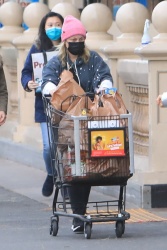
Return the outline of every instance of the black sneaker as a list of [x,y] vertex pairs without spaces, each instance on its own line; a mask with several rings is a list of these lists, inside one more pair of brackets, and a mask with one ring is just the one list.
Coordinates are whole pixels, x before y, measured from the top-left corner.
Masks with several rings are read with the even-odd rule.
[[84,231],[84,222],[78,219],[74,219],[73,222],[72,226],[71,227],[72,231],[76,233],[83,233]]
[[43,185],[42,192],[43,196],[44,196],[48,197],[52,195],[54,186],[53,180],[53,176],[47,175],[46,179]]

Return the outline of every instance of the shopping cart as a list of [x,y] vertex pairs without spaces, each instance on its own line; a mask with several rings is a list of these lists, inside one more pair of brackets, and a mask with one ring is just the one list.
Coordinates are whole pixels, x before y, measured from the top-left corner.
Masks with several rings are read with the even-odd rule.
[[[78,116],[74,116],[56,109],[51,105],[50,98],[45,96],[43,99],[47,118],[48,132],[50,143],[50,150],[52,161],[52,166],[54,178],[55,190],[52,208],[53,212],[51,219],[50,234],[56,237],[59,227],[59,217],[62,216],[77,218],[84,222],[84,234],[87,239],[91,239],[92,223],[109,222],[115,221],[115,233],[118,238],[123,236],[125,229],[125,221],[130,218],[130,214],[125,211],[126,191],[126,187],[128,179],[133,176],[134,170],[133,133],[132,132],[132,118],[131,114],[125,114],[114,116],[93,116],[87,115],[87,110],[82,110],[82,114]],[[80,184],[78,185],[105,186],[119,186],[119,196],[117,200],[97,201],[89,201],[87,205],[87,211],[85,215],[73,214],[71,211],[71,206],[70,201],[66,200],[64,193],[65,188]],[[61,191],[62,196],[59,195],[59,191]]]

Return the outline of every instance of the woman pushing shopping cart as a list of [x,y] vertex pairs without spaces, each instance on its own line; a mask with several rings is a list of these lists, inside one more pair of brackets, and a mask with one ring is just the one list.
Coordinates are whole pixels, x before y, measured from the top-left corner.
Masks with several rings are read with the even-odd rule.
[[[100,185],[110,185],[117,184],[116,177],[116,173],[122,180],[121,186],[126,184],[127,179],[133,174],[129,168],[129,139],[127,131],[130,123],[130,115],[122,118],[116,115],[127,113],[125,106],[120,104],[120,96],[116,99],[111,98],[118,92],[113,94],[107,93],[93,96],[85,93],[101,93],[101,90],[106,89],[112,90],[112,79],[109,68],[100,56],[96,52],[88,50],[85,45],[86,31],[81,22],[77,19],[71,16],[66,16],[62,29],[62,44],[58,56],[51,59],[44,68],[42,90],[44,95],[51,94],[51,102],[44,97],[45,104],[48,122],[48,131],[50,134],[51,154],[53,161],[53,170],[56,188],[55,197],[53,204],[53,216],[51,220],[51,234],[56,235],[58,230],[59,216],[69,216],[73,217],[72,230],[75,232],[85,231],[88,238],[90,238],[90,230],[92,223],[98,219],[86,215],[89,196],[91,186]],[[67,185],[70,199],[70,205],[64,200],[62,206],[57,204],[57,200],[58,190],[63,190]],[[105,147],[103,150],[93,150],[94,139],[99,136],[104,137]],[[107,134],[107,130],[111,130],[111,126],[115,126],[115,132]],[[71,204],[72,214],[66,211]],[[120,173],[120,169],[123,169],[124,173]],[[123,196],[123,190],[119,196]],[[59,212],[60,208],[62,208],[63,212]],[[114,138],[119,137],[120,141]],[[113,177],[111,182],[111,176]]]
[[[52,163],[54,175],[55,188],[55,195],[53,201],[53,215],[51,218],[51,228],[50,233],[55,236],[57,235],[59,226],[59,216],[72,217],[78,224],[82,222],[83,228],[78,226],[79,230],[76,230],[76,232],[84,231],[85,237],[89,239],[91,236],[92,223],[97,222],[101,222],[116,221],[116,236],[121,237],[125,229],[125,220],[130,219],[130,214],[125,211],[126,191],[127,180],[133,175],[133,148],[132,119],[131,114],[114,115],[106,116],[92,116],[87,113],[87,115],[79,115],[77,116],[68,114],[68,110],[64,112],[57,110],[52,106],[50,98],[44,97],[44,101],[46,109],[48,121],[47,120],[52,158]],[[84,201],[81,190],[84,190],[84,194],[89,191],[91,186],[120,186],[119,195],[118,200],[98,201],[89,201],[87,193]],[[59,190],[63,190],[67,186],[70,198],[69,202],[66,199],[58,200],[58,196]],[[102,138],[105,145],[102,149],[95,149],[94,146],[97,137]],[[83,103],[88,103],[88,96],[85,95],[81,97],[86,101]],[[55,120],[60,121],[55,124]],[[71,196],[74,192],[76,196]],[[70,212],[72,208],[73,213]]]

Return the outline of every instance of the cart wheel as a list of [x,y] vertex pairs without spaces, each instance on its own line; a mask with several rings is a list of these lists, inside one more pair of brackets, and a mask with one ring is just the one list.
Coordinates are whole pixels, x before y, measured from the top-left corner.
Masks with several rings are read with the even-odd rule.
[[92,223],[85,223],[84,231],[85,237],[86,239],[90,239],[91,237],[91,233]]
[[122,221],[117,221],[116,224],[115,230],[117,238],[121,238],[123,233],[124,233],[125,227],[125,223]]
[[58,230],[58,220],[54,218],[55,219],[52,219],[51,223],[50,234],[53,236],[57,236]]

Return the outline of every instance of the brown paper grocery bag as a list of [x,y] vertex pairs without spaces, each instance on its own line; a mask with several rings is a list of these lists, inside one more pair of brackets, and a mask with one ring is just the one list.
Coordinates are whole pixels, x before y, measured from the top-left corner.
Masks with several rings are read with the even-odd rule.
[[66,112],[69,107],[75,98],[77,96],[82,95],[85,93],[84,91],[73,78],[73,74],[69,71],[68,70],[64,70],[60,76],[61,80],[58,86],[51,99],[51,103],[55,109],[60,110],[64,112]]
[[117,91],[116,93],[112,95],[106,94],[105,94],[101,96],[101,101],[102,101],[104,106],[106,107],[110,106],[109,107],[111,110],[111,115],[127,114],[127,110],[123,100],[121,96]]
[[77,116],[84,115],[83,111],[85,110],[85,115],[89,115],[89,112],[93,104],[91,100],[88,96],[84,95],[80,96],[77,96],[74,101],[73,101],[69,107],[66,112],[67,114]]
[[95,95],[93,103],[91,107],[90,112],[92,116],[110,116],[111,114],[111,110],[110,108],[106,106],[104,108],[103,102],[102,104],[101,98],[97,95]]
[[92,116],[106,116],[115,115],[126,114],[127,112],[126,106],[125,105],[121,96],[117,91],[114,95],[106,94],[100,95],[102,96],[95,95],[95,96],[92,107],[91,108],[91,112]]
[[[60,122],[59,125],[59,140],[60,138],[62,142],[67,144],[68,146],[68,143],[74,144],[74,121],[71,119],[65,116],[64,116]],[[66,112],[66,114],[71,115],[77,116],[81,116],[82,114],[83,109],[89,110],[91,108],[92,102],[90,98],[85,95],[81,96],[78,96],[72,103]],[[81,141],[84,140],[85,136],[84,133],[88,131],[86,131],[81,129],[80,133]],[[82,126],[82,122],[80,122],[80,126]]]

